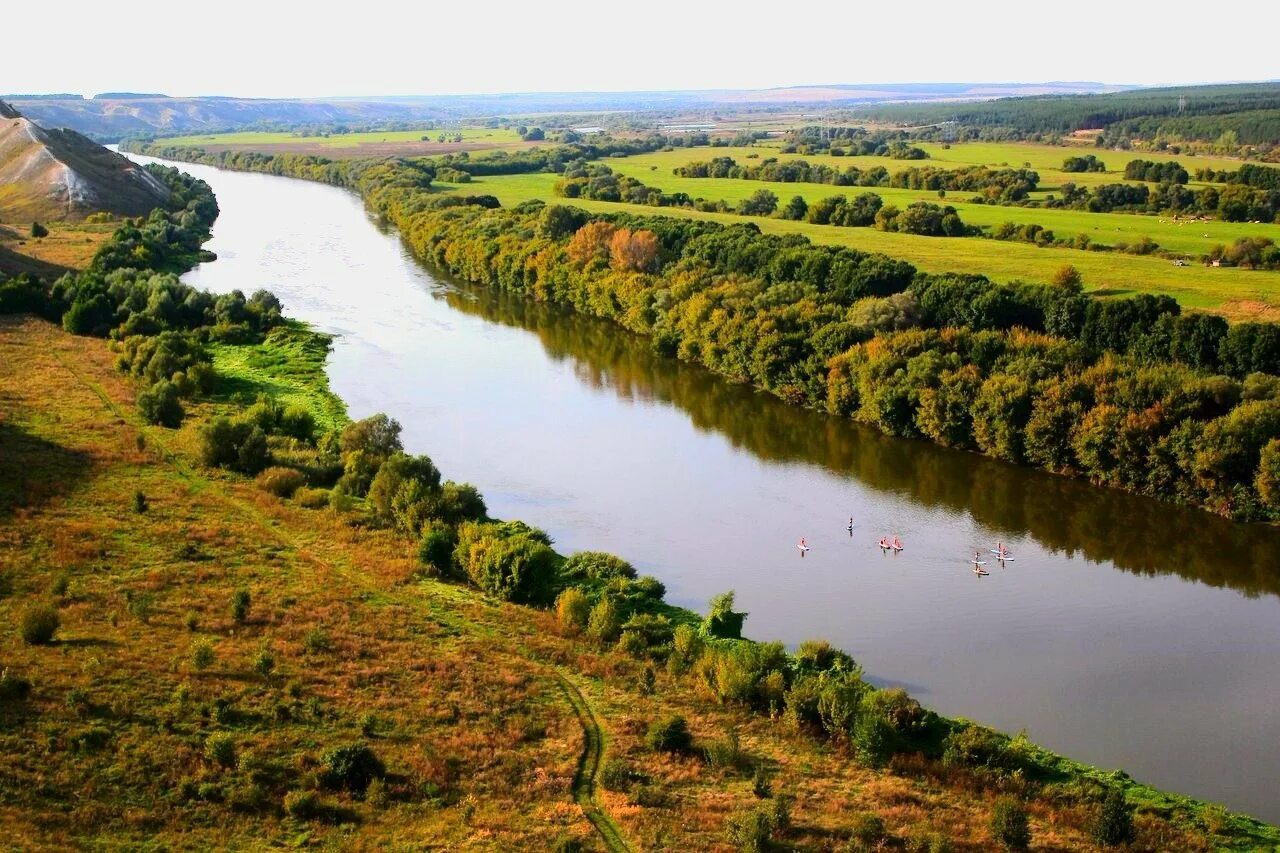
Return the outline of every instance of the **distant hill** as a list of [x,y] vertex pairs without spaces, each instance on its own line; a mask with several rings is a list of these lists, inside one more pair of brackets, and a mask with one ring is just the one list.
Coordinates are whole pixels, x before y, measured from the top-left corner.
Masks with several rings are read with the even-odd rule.
[[127,136],[168,135],[246,130],[282,130],[304,125],[370,125],[493,116],[567,112],[763,108],[815,105],[826,107],[889,102],[931,102],[941,100],[983,100],[1012,95],[1056,95],[1115,91],[1124,88],[1093,82],[1052,82],[1027,84],[928,84],[831,84],[751,90],[695,90],[683,91],[516,93],[481,95],[380,96],[320,99],[251,99],[213,96],[181,98],[129,93],[101,93],[88,100],[77,96],[61,100],[51,98],[13,99],[17,108],[46,127],[68,127],[102,141],[117,141]]
[[99,210],[129,216],[143,215],[169,198],[169,190],[138,165],[71,130],[49,130],[39,126],[0,100],[0,220],[11,223],[35,220],[76,220]]

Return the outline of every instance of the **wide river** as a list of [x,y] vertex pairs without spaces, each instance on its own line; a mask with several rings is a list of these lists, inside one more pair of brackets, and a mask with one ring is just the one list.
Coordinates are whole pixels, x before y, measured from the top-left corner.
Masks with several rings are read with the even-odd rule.
[[[702,610],[710,596],[733,588],[754,639],[827,639],[853,653],[876,683],[900,685],[938,711],[1017,731],[1067,755],[1280,822],[1280,530],[1248,526],[918,442],[895,439],[724,382],[699,369],[652,355],[646,343],[608,325],[455,283],[420,265],[346,191],[307,182],[178,164],[214,187],[222,211],[209,246],[220,258],[189,273],[184,280],[216,292],[269,288],[292,315],[337,335],[329,367],[331,383],[356,418],[383,410],[402,422],[408,451],[429,454],[449,478],[478,485],[495,517],[519,518],[549,531],[563,551],[612,550],[666,583],[670,601]],[[1005,542],[1016,559],[976,577],[969,560]],[[882,535],[900,535],[906,550],[887,556],[876,545]],[[812,548],[803,558],[795,545],[802,536]]]

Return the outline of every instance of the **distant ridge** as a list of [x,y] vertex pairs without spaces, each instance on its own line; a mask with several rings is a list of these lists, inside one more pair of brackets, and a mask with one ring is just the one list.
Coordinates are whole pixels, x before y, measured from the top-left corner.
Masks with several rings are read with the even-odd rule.
[[7,103],[0,101],[0,222],[21,223],[36,220],[75,220],[100,210],[127,216],[143,215],[169,199],[169,190],[140,166],[71,130],[51,130],[40,127]]

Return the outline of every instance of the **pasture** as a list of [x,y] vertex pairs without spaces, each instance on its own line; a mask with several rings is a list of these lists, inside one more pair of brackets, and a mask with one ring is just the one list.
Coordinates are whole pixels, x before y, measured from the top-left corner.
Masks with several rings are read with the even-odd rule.
[[[380,156],[436,155],[445,153],[517,150],[543,143],[523,142],[514,129],[500,128],[466,127],[462,128],[373,131],[323,135],[302,135],[290,132],[244,132],[180,136],[162,140],[167,145],[201,147],[211,151],[228,150],[254,150],[269,154],[288,153],[314,154],[334,158],[350,158]],[[458,134],[463,138],[458,142],[452,141]],[[439,141],[442,134],[447,141]]]
[[[951,271],[986,275],[997,281],[1021,280],[1046,281],[1066,263],[1079,268],[1087,289],[1106,295],[1148,292],[1169,294],[1186,307],[1217,312],[1231,319],[1280,319],[1280,273],[1209,267],[1196,263],[1181,268],[1162,258],[1061,248],[1040,248],[1030,244],[974,238],[939,238],[878,231],[872,228],[847,228],[761,217],[575,199],[559,201],[602,213],[624,211],[641,215],[665,215],[714,220],[727,224],[753,221],[766,233],[799,233],[818,243],[837,245],[904,258],[927,272]],[[554,173],[483,177],[453,188],[471,194],[492,193],[506,206],[533,199],[556,201]],[[700,195],[737,200],[762,187],[775,190],[784,200],[797,192],[816,198],[857,188],[703,179],[682,179],[692,184],[707,185]],[[630,172],[640,157],[610,160],[609,165],[668,192],[682,189],[674,177]],[[1160,225],[1156,218],[1123,214],[1085,214],[1066,210],[1065,214],[1096,219],[1112,229],[1143,224]],[[1041,215],[1058,211],[965,205],[966,209],[995,213],[996,221],[1012,220],[1015,213],[1032,214],[1032,220],[1053,228]],[[1197,223],[1185,227],[1226,226],[1230,223]],[[1121,232],[1107,232],[1113,243]],[[734,183],[740,195],[731,196]]]

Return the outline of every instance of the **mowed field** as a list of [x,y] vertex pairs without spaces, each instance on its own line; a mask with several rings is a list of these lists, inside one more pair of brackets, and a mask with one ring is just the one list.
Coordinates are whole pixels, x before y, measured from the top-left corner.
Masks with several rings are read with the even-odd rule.
[[[1066,263],[1081,271],[1087,289],[1105,295],[1120,295],[1138,292],[1166,293],[1186,307],[1219,313],[1233,320],[1280,319],[1280,273],[1228,268],[1212,268],[1196,263],[1180,268],[1164,258],[1061,248],[1040,248],[1030,244],[974,238],[938,238],[877,231],[873,228],[846,228],[769,218],[706,213],[680,208],[664,208],[576,199],[568,203],[598,212],[628,212],[643,215],[668,215],[711,220],[729,224],[753,221],[766,233],[800,233],[817,243],[846,246],[906,259],[925,271],[985,274],[995,280],[1047,281]],[[495,194],[506,207],[530,199],[555,200],[556,174],[530,174],[479,178],[466,185],[439,187],[473,194],[481,192]],[[785,189],[780,198],[814,189],[813,198],[855,188],[686,178],[689,183],[720,186],[748,185],[739,196],[703,194],[735,201],[762,187]],[[1093,217],[1112,230],[1094,238],[1104,243],[1124,239],[1115,228],[1138,227],[1132,220],[1158,225],[1156,218],[1119,214],[1083,214],[1068,211],[1078,217]],[[677,191],[676,179],[652,173],[644,182],[667,191]],[[1055,211],[989,207],[995,212],[1043,214]],[[626,173],[633,166],[624,159],[609,160],[610,166]],[[1229,223],[1194,223],[1193,228]],[[1270,225],[1271,234],[1280,229]]]

